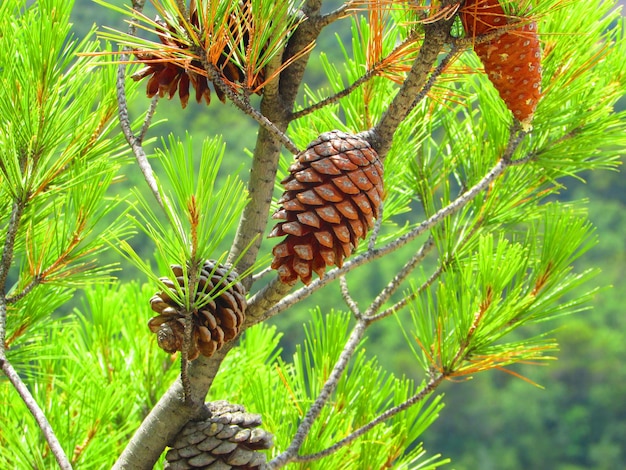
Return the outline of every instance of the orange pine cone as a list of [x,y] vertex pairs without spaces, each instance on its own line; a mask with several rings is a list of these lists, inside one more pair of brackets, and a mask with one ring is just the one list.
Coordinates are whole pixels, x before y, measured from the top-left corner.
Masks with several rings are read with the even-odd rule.
[[[481,60],[488,76],[507,106],[518,120],[524,124],[530,123],[541,95],[541,50],[535,22],[530,22],[505,32],[495,39],[474,44],[474,49]],[[498,0],[467,0],[460,12],[462,22],[468,36],[474,37],[492,32],[506,25],[508,20],[503,9]]]
[[383,196],[383,168],[376,152],[365,139],[338,131],[323,133],[297,156],[297,161],[289,167],[290,175],[281,182],[286,190],[279,202],[281,206],[272,218],[284,220],[275,226],[269,237],[287,236],[284,240],[274,247],[272,268],[277,270],[282,282],[293,285],[299,278],[306,284],[311,283],[313,272],[322,277],[327,266],[336,265],[342,267],[344,258],[350,255],[374,224]]

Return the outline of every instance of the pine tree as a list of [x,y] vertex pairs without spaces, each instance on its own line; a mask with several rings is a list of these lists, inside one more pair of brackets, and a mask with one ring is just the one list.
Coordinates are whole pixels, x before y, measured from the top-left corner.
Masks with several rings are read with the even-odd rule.
[[[596,243],[583,201],[558,202],[557,194],[568,177],[615,167],[625,147],[626,114],[613,108],[626,91],[624,21],[610,0],[351,1],[329,5],[319,1],[155,0],[156,19],[143,12],[144,0],[122,7],[96,0],[129,21],[129,31],[104,29],[80,42],[70,35],[71,2],[59,0],[4,0],[0,6],[0,196],[3,230],[0,242],[0,364],[7,379],[0,388],[2,414],[0,463],[7,468],[47,468],[55,460],[61,468],[150,468],[161,460],[169,468],[439,468],[449,459],[425,452],[421,440],[444,407],[439,385],[495,369],[517,374],[511,365],[550,361],[558,349],[547,320],[583,310],[597,289],[592,270],[575,270],[575,261]],[[248,159],[238,142],[224,142],[220,136],[170,135],[154,142],[154,159],[148,136],[159,132],[152,119],[167,99],[177,102],[173,121],[193,109],[222,116],[220,101],[233,104],[239,120],[248,120],[256,143]],[[329,310],[311,309],[304,339],[290,359],[281,355],[280,332],[265,321],[297,309],[309,296],[332,284],[340,287],[343,302]],[[393,376],[369,353],[368,333],[382,323],[402,339],[419,380]],[[135,266],[143,278],[132,281],[114,278],[118,255],[123,267]],[[315,58],[322,64],[325,85],[309,80]],[[334,27],[341,32],[334,43],[325,40]],[[146,183],[129,176],[139,168]],[[78,289],[83,302],[71,302]]]

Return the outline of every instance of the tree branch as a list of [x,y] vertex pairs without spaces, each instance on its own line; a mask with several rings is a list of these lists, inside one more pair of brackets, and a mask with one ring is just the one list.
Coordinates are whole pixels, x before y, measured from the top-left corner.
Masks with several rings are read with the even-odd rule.
[[[156,105],[156,101],[152,102],[139,138],[135,136],[132,130],[129,114],[125,88],[126,74],[126,63],[129,57],[127,53],[131,50],[127,47],[123,47],[123,55],[120,56],[117,75],[116,86],[118,105],[118,113],[121,129],[136,159],[138,165],[152,193],[160,206],[164,208],[164,203],[161,198],[151,165],[143,148],[142,143],[145,132],[146,123],[149,123],[152,114]],[[132,5],[132,9],[140,13],[143,9],[146,0],[133,0]],[[137,19],[131,19],[129,26],[129,34],[134,35],[136,31]]]
[[[18,374],[8,360],[4,357],[4,350],[0,355],[0,364],[2,370],[17,391],[27,407],[35,419],[47,442],[59,466],[63,470],[72,470],[71,464],[44,413],[26,385],[21,379]],[[6,313],[6,307],[3,302],[0,306],[0,314]]]
[[352,313],[354,314],[355,318],[360,319],[362,315],[358,306],[356,302],[350,294],[348,285],[345,276],[340,276],[339,281],[340,279],[340,285],[341,293],[342,297]]
[[427,79],[444,45],[448,39],[452,20],[444,20],[424,25],[425,35],[421,48],[403,84],[379,122],[370,130],[363,133],[364,138],[371,144],[383,161],[390,148],[395,131],[411,110],[417,96],[427,83]]
[[363,435],[377,425],[391,418],[401,412],[409,408],[415,404],[423,400],[435,390],[441,383],[445,379],[445,375],[440,373],[430,379],[428,383],[416,394],[401,404],[390,409],[380,415],[376,418],[352,433],[332,446],[322,451],[308,455],[296,456],[293,460],[301,462],[317,460],[332,454],[344,447]]
[[191,362],[188,372],[191,391],[191,398],[188,405],[184,403],[184,392],[180,378],[172,385],[155,406],[137,430],[113,467],[117,470],[152,469],[165,448],[188,421],[203,412],[204,405],[203,401],[215,377],[224,358],[233,345],[233,341],[226,344],[210,358],[202,356]]
[[434,240],[431,235],[415,254],[401,269],[373,301],[364,314],[364,316],[369,322],[373,322],[383,317],[374,316],[382,306],[397,290],[402,283],[414,270],[435,246]]
[[315,421],[336,387],[341,376],[348,365],[351,358],[363,337],[368,325],[364,320],[359,320],[355,326],[334,367],[318,396],[307,412],[300,424],[287,450],[273,459],[267,464],[267,468],[272,469],[277,469],[295,460],[298,452],[302,445]]

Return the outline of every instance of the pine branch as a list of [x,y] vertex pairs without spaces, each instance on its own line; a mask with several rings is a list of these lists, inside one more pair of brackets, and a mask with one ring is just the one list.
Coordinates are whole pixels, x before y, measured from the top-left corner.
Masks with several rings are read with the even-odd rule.
[[6,357],[6,325],[7,313],[6,282],[13,259],[16,238],[20,223],[26,204],[26,196],[14,202],[10,220],[8,226],[0,264],[0,365],[3,371],[14,387],[37,422],[60,467],[65,470],[70,470],[72,467],[44,413],[27,387]]
[[[25,404],[35,419],[46,440],[59,466],[63,470],[71,470],[72,466],[44,413],[26,385],[4,355],[3,349],[0,353],[0,365],[2,370],[19,394]],[[0,302],[0,316],[6,315],[6,307],[3,302]]]
[[[145,134],[146,125],[150,122],[152,114],[156,106],[156,101],[152,102],[139,138],[135,136],[132,130],[129,114],[125,88],[126,72],[127,63],[129,58],[128,53],[131,49],[125,46],[119,61],[116,85],[118,104],[118,114],[121,128],[124,135],[135,156],[137,163],[152,193],[160,206],[164,206],[152,168],[142,145],[143,138]],[[146,0],[133,0],[132,5],[133,10],[140,13],[143,9]],[[129,27],[129,34],[134,35],[136,31],[137,20],[133,18],[130,22]]]
[[[400,89],[378,123],[371,129],[363,134],[365,138],[376,150],[383,161],[390,148],[396,130],[410,112],[416,97],[426,84],[430,72],[448,38],[452,20],[443,20],[424,25],[425,37],[419,52],[409,72]],[[448,0],[441,3],[452,3]]]
[[[0,260],[0,294],[3,298],[6,294],[6,283],[9,271],[13,261],[14,248],[17,234],[23,213],[26,206],[27,197],[24,196],[14,202],[5,238],[5,242]],[[3,348],[6,320],[6,310],[3,315],[0,315],[0,348]]]
[[415,37],[412,35],[397,46],[385,57],[376,63],[360,77],[347,87],[340,91],[308,107],[302,109],[292,114],[291,119],[294,120],[299,119],[305,116],[336,102],[350,94],[362,85],[366,83],[374,77],[381,71],[382,67],[390,57],[395,55],[409,44],[415,41]]
[[[392,306],[380,313],[368,317],[369,322],[375,322],[394,314],[406,306],[410,301],[414,299],[435,282],[454,260],[454,252],[445,259],[440,262],[440,264],[430,277],[416,290],[408,295],[405,296]],[[457,249],[465,245],[479,229],[479,223],[457,244]],[[434,248],[434,240],[431,236],[427,241],[422,248],[428,251]],[[411,263],[412,259],[407,264],[407,268]],[[416,258],[419,254],[418,252],[414,258]]]
[[112,468],[118,470],[133,468],[153,468],[165,448],[180,431],[185,424],[191,419],[202,415],[204,408],[204,402],[207,392],[215,377],[224,358],[233,346],[233,342],[225,344],[222,348],[209,358],[202,356],[191,362],[188,372],[191,389],[190,399],[186,404],[184,400],[184,393],[181,381],[177,380],[160,399],[141,424]]
[[379,294],[370,305],[363,316],[370,322],[374,322],[384,317],[376,314],[380,309],[397,290],[403,282],[423,260],[435,246],[434,239],[431,235],[420,248],[400,270],[388,284]]
[[376,426],[391,418],[399,413],[424,400],[440,385],[445,378],[445,375],[441,373],[430,378],[428,382],[419,392],[408,399],[404,402],[392,408],[381,414],[376,418],[325,450],[313,454],[296,456],[292,461],[302,462],[318,460],[328,456],[336,452],[340,449],[350,444]]
[[151,124],[152,119],[156,110],[157,105],[159,100],[159,95],[157,94],[152,98],[150,106],[147,112],[141,129],[139,135],[137,139],[139,144],[143,143]]
[[369,318],[369,322],[374,322],[392,315],[399,311],[407,305],[409,301],[411,301],[427,288],[431,286],[441,275],[444,271],[444,266],[439,266],[427,280],[413,293],[404,297],[394,305],[382,312]]
[[336,388],[340,379],[348,365],[350,360],[363,337],[368,326],[367,322],[362,320],[358,320],[333,369],[320,392],[302,420],[287,450],[277,456],[267,464],[267,468],[274,469],[280,468],[297,459],[297,455],[308,434],[329,398]]
[[326,14],[321,15],[318,20],[320,26],[325,27],[329,25],[338,20],[348,16],[348,11],[358,2],[351,0],[344,3],[340,6],[334,10]]
[[[281,133],[271,133],[264,127],[259,128],[248,188],[250,200],[242,215],[234,242],[229,254],[229,260],[240,258],[238,268],[244,271],[255,262],[266,225],[281,148],[281,141],[277,136],[285,131],[288,123],[286,109],[292,109],[297,93],[290,94],[284,90],[298,90],[309,55],[305,54],[281,73],[278,94],[272,91],[262,97],[260,114],[269,120]],[[184,405],[181,399],[183,392],[180,382],[176,382],[159,401],[134,435],[115,465],[116,469],[153,466],[163,450],[189,419],[197,413],[195,403],[202,403],[227,352],[233,346],[232,341],[210,358],[200,357],[191,363],[188,376],[191,389],[191,407]],[[293,34],[283,60],[299,55],[299,51],[307,47],[319,34],[320,28],[311,28],[306,21]],[[289,286],[275,281],[272,295],[266,298],[273,303],[291,290]],[[250,325],[248,314],[241,332]],[[315,1],[304,4],[315,11]],[[251,281],[250,277],[242,281],[248,289]]]
[[349,288],[345,276],[340,276],[339,280],[340,284],[341,294],[346,304],[357,319],[361,319],[362,315],[359,308],[357,303],[352,297],[349,291]]
[[29,284],[24,287],[21,291],[13,295],[7,297],[6,300],[7,305],[13,304],[17,302],[23,298],[27,295],[39,285],[40,285],[42,281],[42,275],[38,275],[33,278]]

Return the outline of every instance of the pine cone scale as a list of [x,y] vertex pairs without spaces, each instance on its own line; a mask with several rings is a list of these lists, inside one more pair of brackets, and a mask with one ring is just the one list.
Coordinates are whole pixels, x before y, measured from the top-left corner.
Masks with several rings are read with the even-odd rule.
[[270,233],[269,237],[286,236],[285,240],[276,245],[273,250],[274,259],[271,266],[276,269],[282,282],[292,284],[300,279],[306,284],[310,283],[314,272],[322,277],[327,266],[342,266],[344,258],[351,255],[358,245],[360,239],[364,238],[378,213],[383,194],[382,165],[376,153],[366,140],[338,131],[333,131],[321,135],[303,152],[297,156],[297,161],[290,166],[290,174],[282,182],[285,191],[279,202],[281,206],[272,217],[281,220]]

